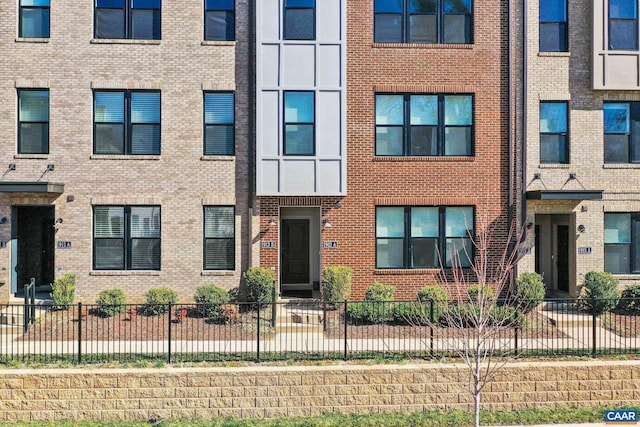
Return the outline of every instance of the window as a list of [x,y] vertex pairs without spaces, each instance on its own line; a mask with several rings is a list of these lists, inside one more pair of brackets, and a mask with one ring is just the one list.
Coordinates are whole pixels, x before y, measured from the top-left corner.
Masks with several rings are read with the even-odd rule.
[[94,91],[94,154],[103,154],[160,155],[160,92],[156,91]]
[[440,259],[445,261],[445,267],[452,267],[455,258],[458,266],[469,268],[473,250],[471,242],[474,226],[474,207],[376,207],[376,267],[381,269],[390,268],[438,268]]
[[472,43],[472,24],[473,19],[472,0],[374,0],[374,41],[380,43],[445,43],[468,44]]
[[18,154],[47,154],[49,151],[49,90],[25,90],[23,89],[18,91],[19,104],[18,121]]
[[605,271],[619,274],[640,273],[640,213],[605,213],[605,233],[604,237],[605,263]]
[[566,0],[541,0],[539,8],[539,50],[542,52],[565,52],[568,50],[567,31],[567,4]]
[[284,40],[315,40],[315,0],[284,0]]
[[604,127],[605,163],[636,163],[640,162],[640,102],[631,102],[629,103],[604,103]]
[[160,270],[160,245],[161,241],[160,224],[160,206],[94,206],[94,218],[93,269],[98,270]]
[[234,207],[224,206],[208,206],[204,208],[204,270],[235,270],[235,218]]
[[614,50],[638,50],[638,0],[608,0],[609,8],[608,31],[609,49]]
[[284,155],[315,155],[315,99],[314,92],[299,92],[289,91],[284,93],[284,126],[285,130],[284,135]]
[[205,0],[205,40],[224,41],[231,41],[235,40],[235,0]]
[[419,95],[377,94],[376,99],[376,156],[469,156],[473,154],[473,97],[469,95]]
[[235,144],[234,137],[234,93],[205,93],[204,96],[204,155],[234,155]]
[[95,0],[95,38],[100,39],[138,39],[159,40],[161,32],[161,0]]
[[50,38],[50,0],[19,0],[19,37],[28,38]]
[[540,102],[540,163],[568,163],[569,154],[568,129],[567,102]]

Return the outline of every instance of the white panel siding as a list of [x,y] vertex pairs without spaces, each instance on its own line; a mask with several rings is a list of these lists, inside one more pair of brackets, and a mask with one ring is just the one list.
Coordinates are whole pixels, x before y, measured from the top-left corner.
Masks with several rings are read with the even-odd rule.
[[287,45],[283,45],[283,71],[282,86],[288,88],[298,88],[305,89],[312,88],[315,84],[315,74],[316,64],[315,55],[316,45]]
[[341,46],[337,45],[319,45],[318,61],[318,86],[323,87],[339,87],[341,84]]
[[341,192],[341,183],[342,179],[341,162],[338,160],[323,160],[318,162],[318,175],[323,178],[319,180],[319,186],[318,191],[321,193],[333,194]]
[[316,192],[315,187],[316,176],[315,165],[315,161],[311,159],[307,160],[297,160],[285,160],[282,164],[282,184],[281,189],[282,193],[288,195],[309,194],[313,194]]
[[[341,122],[340,118],[342,114],[341,101],[341,92],[329,92],[321,91],[316,94],[317,103],[316,122],[316,152],[319,157],[328,156],[341,156]],[[319,179],[326,179],[325,175],[321,174]]]
[[260,106],[261,110],[259,126],[260,130],[258,137],[259,156],[275,157],[280,154],[280,123],[281,111],[278,91],[263,91]]
[[256,20],[258,28],[257,34],[258,42],[262,41],[274,41],[280,39],[281,10],[280,8],[281,0],[259,0],[259,4],[258,9],[262,10],[261,16],[258,16]]
[[317,0],[317,14],[318,18],[317,23],[317,39],[322,42],[322,41],[331,40],[331,41],[340,40],[341,36],[341,28],[340,23],[342,18],[341,9],[341,0]]
[[275,160],[264,160],[260,162],[259,167],[261,171],[259,178],[260,179],[259,184],[258,191],[268,194],[276,194],[279,190],[280,183],[279,176],[279,161]]
[[277,87],[279,84],[280,62],[280,47],[277,43],[273,45],[263,45],[263,53],[260,68],[259,75],[261,75],[261,82],[263,87]]

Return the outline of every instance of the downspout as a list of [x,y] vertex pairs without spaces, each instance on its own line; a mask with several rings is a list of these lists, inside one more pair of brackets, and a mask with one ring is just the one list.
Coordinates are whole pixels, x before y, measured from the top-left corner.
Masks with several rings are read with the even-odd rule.
[[527,205],[526,198],[527,176],[527,144],[528,138],[527,133],[528,99],[527,95],[528,79],[528,51],[527,47],[528,41],[528,37],[527,0],[522,0],[523,4],[523,11],[522,50],[522,100],[522,124],[521,139],[522,143],[521,152],[521,169],[522,173],[521,182],[522,187],[520,196],[521,198],[521,225],[526,227],[527,221]]
[[252,253],[253,243],[253,214],[254,208],[253,204],[254,182],[254,168],[255,146],[254,142],[255,136],[255,96],[254,92],[255,70],[255,62],[254,58],[255,52],[255,34],[254,30],[255,20],[255,11],[254,0],[248,0],[248,20],[247,53],[248,57],[247,64],[247,89],[248,125],[247,156],[248,180],[247,178],[248,216],[247,224],[248,230],[248,267],[253,267]]

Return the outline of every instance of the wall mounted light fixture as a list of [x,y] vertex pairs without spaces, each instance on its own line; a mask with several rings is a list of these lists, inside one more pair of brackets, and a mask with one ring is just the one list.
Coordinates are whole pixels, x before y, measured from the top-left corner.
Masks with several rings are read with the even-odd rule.
[[3,217],[1,218],[0,219],[0,225],[4,224],[8,222],[8,218],[7,217]]
[[587,231],[587,230],[586,226],[581,224],[580,226],[579,224],[577,228],[578,232],[582,233],[586,233]]
[[332,227],[332,225],[329,220],[328,218],[324,218],[322,222],[323,227],[328,228]]
[[275,219],[272,217],[268,222],[268,226],[275,226],[276,224]]
[[54,223],[53,226],[55,229],[59,228],[63,222],[63,219],[61,218],[57,218]]

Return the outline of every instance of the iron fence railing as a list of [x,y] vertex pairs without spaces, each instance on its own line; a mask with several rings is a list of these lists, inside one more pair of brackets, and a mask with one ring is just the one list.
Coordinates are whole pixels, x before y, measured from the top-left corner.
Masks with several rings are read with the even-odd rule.
[[[130,362],[143,360],[173,362],[242,360],[246,361],[348,359],[387,357],[437,358],[456,354],[465,345],[474,345],[480,339],[497,355],[522,356],[540,356],[625,354],[640,353],[640,310],[623,310],[619,307],[640,307],[640,300],[615,300],[609,305],[615,308],[599,314],[589,310],[592,306],[579,299],[554,299],[545,301],[526,314],[517,314],[516,321],[488,323],[488,335],[479,337],[470,322],[447,322],[447,316],[460,316],[461,308],[439,304],[401,301],[385,302],[327,302],[308,300],[256,304],[236,303],[219,305],[171,304],[159,315],[147,315],[144,305],[125,305],[121,312],[109,317],[102,314],[98,306],[78,303],[63,311],[50,306],[30,303],[0,306],[0,363],[16,361],[93,363],[108,361]],[[25,321],[31,322],[26,330]]]

